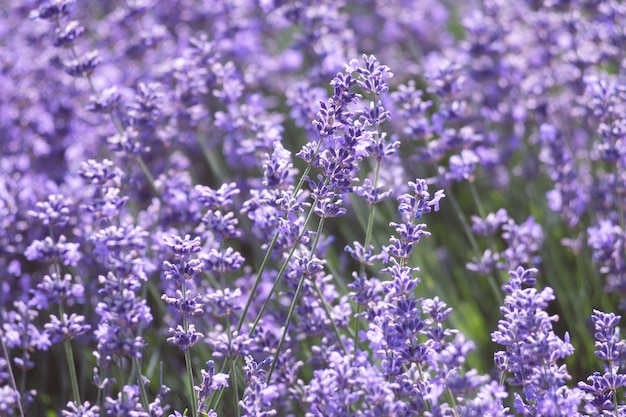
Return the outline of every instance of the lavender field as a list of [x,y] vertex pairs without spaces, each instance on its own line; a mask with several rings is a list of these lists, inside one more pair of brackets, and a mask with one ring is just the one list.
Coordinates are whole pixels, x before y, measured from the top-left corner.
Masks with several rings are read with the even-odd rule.
[[201,417],[626,416],[626,342],[620,337],[621,315],[626,309],[626,3],[615,0],[123,0],[0,0],[0,416],[91,417]]

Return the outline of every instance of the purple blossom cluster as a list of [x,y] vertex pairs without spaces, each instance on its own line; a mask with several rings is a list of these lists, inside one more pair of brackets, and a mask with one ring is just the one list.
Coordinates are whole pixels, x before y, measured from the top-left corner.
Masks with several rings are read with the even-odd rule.
[[626,414],[626,347],[614,309],[626,309],[626,80],[625,75],[626,7],[617,0],[524,1],[362,0],[251,1],[147,0],[84,2],[69,0],[10,0],[0,8],[0,227],[0,417],[33,415],[177,417],[224,416],[618,416]]

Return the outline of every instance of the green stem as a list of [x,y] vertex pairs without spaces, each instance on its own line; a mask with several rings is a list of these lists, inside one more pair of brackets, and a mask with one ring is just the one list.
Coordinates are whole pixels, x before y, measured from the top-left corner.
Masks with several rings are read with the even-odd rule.
[[81,404],[79,392],[78,381],[75,368],[75,364],[70,340],[64,340],[64,348],[67,361],[68,365],[68,370],[70,375],[70,379],[72,388],[72,395],[77,406]]
[[185,350],[185,360],[187,376],[189,384],[189,388],[190,402],[191,413],[192,417],[197,417],[197,404],[196,397],[194,389],[194,378],[193,374],[191,357],[189,348]]
[[[253,285],[241,314],[241,318],[237,326],[237,331],[239,332],[243,326],[248,310],[253,300],[257,288],[261,281],[262,275],[269,261],[273,249],[279,237],[279,232],[277,229],[269,246],[266,251],[264,258],[257,272]],[[312,166],[310,162],[307,166],[294,190],[293,195],[296,198],[304,183],[306,177],[310,171]],[[302,237],[310,216],[310,212],[303,227],[303,231],[299,236],[294,246],[294,248],[296,247]],[[281,275],[279,274],[273,287],[264,304],[264,307],[269,300],[277,283]],[[320,138],[314,153],[315,156],[318,152],[322,142]],[[250,331],[251,333],[258,323],[258,317]],[[282,271],[288,261],[283,264]],[[289,214],[285,213],[285,218]],[[295,251],[293,248],[291,254]]]
[[[135,156],[135,160],[140,167],[155,195],[160,199],[160,195],[156,187],[154,179],[140,155]],[[110,113],[110,118],[117,131],[120,135],[124,133],[124,128],[122,122],[112,113]],[[100,97],[100,93],[96,87],[90,74],[86,74],[86,78],[92,92],[96,97]],[[72,44],[69,49],[73,58],[77,60],[79,57],[74,46]],[[58,29],[62,29],[60,19],[57,19],[55,22]]]
[[146,164],[143,159],[140,155],[136,155],[138,156],[135,156],[135,160],[139,166],[147,180],[153,192],[156,196],[160,195],[157,187],[156,186],[154,178],[150,172]]
[[[265,310],[269,304],[271,297],[277,288],[290,260],[295,252],[298,244],[306,231],[306,227],[312,215],[313,211],[311,208],[304,222],[301,232],[297,238],[286,260],[283,262],[271,289],[247,334],[251,335],[258,325]],[[261,281],[261,275],[266,266],[269,261],[269,255],[278,238],[278,233],[277,231],[267,251],[257,275],[246,304],[242,312],[240,320],[237,327],[237,333],[241,330],[245,317],[250,306],[254,295],[256,294],[256,290]],[[213,393],[212,395],[216,395],[215,403],[216,405],[220,403],[224,390],[220,390],[217,394]],[[239,357],[234,359],[232,366],[234,368],[239,360]],[[224,363],[221,368],[220,372],[224,371],[226,364]],[[316,198],[313,206],[318,202]],[[209,403],[213,403],[210,398]]]
[[[271,297],[274,293],[288,265],[296,250],[298,245],[306,231],[306,227],[311,219],[313,212],[313,207],[311,208],[304,222],[301,232],[297,238],[296,242],[290,251],[286,259],[281,266],[279,270],[276,278],[271,289],[264,302],[254,322],[249,331],[249,335],[252,335],[252,333],[256,328],[261,319],[263,314],[265,310],[269,304]],[[319,199],[315,199],[312,207],[316,205]]]
[[212,172],[216,179],[221,180],[227,177],[226,171],[223,165],[222,159],[217,157],[216,152],[212,152],[207,145],[201,138],[201,135],[199,131],[196,131],[196,140],[204,158],[207,166]]
[[[18,390],[14,375],[12,369],[10,358],[6,346],[4,339],[4,336],[1,325],[0,328],[0,344],[3,351],[3,355],[5,359],[7,364],[7,368],[12,386],[17,394],[23,392]],[[20,415],[20,417],[24,417],[24,412],[22,406],[22,399],[21,394],[20,395],[17,402],[18,408]]]
[[[375,214],[375,204],[369,204],[368,212],[368,217],[364,245],[364,250],[367,251],[372,238],[373,226]],[[359,345],[358,340],[358,336],[360,324],[359,316],[361,305],[357,306],[357,313],[354,318],[354,327],[353,331],[354,337],[354,353],[355,355]],[[382,160],[379,156],[375,170],[373,187],[375,191],[378,185],[380,170]],[[365,273],[365,263],[361,261],[360,270],[361,275]]]
[[481,218],[485,218],[486,214],[482,204],[481,200],[474,184],[472,181],[469,181],[469,186],[472,196],[477,208],[479,215]]
[[[451,189],[446,190],[446,195],[452,203],[464,230],[465,233],[473,249],[474,253],[480,256],[480,251],[479,246],[472,232],[466,217],[461,208]],[[495,300],[499,300],[501,297],[501,292],[497,285],[496,280],[499,284],[498,274],[493,273],[494,279],[488,279],[489,286],[495,298]]]
[[[330,322],[334,332],[341,347],[346,357],[349,353],[344,343],[338,328],[333,318],[332,317],[332,313],[328,304],[324,298],[316,282],[313,280],[313,286],[320,300]],[[356,335],[352,334],[347,335],[356,341]]]
[[[238,381],[237,374],[236,361],[231,361],[231,373],[233,381],[234,395],[233,397],[234,401],[234,407],[236,411],[236,416],[238,417],[240,416],[239,397]],[[230,332],[231,324],[230,319],[231,318],[227,317],[227,327],[229,330],[228,332],[229,344],[233,342],[231,340],[232,338],[232,333]]]
[[[366,250],[370,244],[373,233],[373,224],[375,213],[375,204],[369,204],[369,210],[367,227],[364,246]],[[379,177],[380,173],[380,169],[382,160],[378,157],[375,171],[373,189],[376,190],[378,186]],[[361,272],[364,273],[364,265],[362,264],[361,268]]]
[[[194,378],[192,366],[192,362],[190,352],[190,347],[186,347],[188,348],[184,352],[186,370],[189,386],[189,396],[191,412],[193,417],[197,417],[197,402],[194,387]],[[186,335],[187,331],[188,333],[189,325],[188,318],[183,315],[183,329]],[[181,287],[183,298],[186,301],[186,283],[183,279]]]
[[143,378],[142,379],[141,365],[138,358],[134,357],[133,360],[133,364],[135,368],[135,371],[137,375],[137,381],[139,386],[140,392],[141,401],[143,406],[146,411],[149,411],[149,401]]
[[[269,370],[267,376],[266,381],[269,382],[276,366],[276,363],[287,335],[289,327],[293,318],[294,312],[304,285],[306,275],[301,275],[295,294],[292,300],[282,334]],[[314,256],[315,250],[319,241],[319,237],[323,228],[325,218],[321,217],[319,222],[317,231],[310,251],[311,257]],[[317,202],[317,197],[310,211],[311,213]]]

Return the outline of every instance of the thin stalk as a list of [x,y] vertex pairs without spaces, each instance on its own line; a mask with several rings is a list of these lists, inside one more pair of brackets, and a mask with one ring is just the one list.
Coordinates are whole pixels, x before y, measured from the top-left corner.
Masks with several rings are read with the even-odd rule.
[[[65,352],[72,390],[72,395],[76,405],[81,404],[76,368],[71,345],[71,341],[69,339],[65,339],[63,343]],[[58,308],[59,318],[65,327],[66,323],[63,305],[59,303]],[[53,267],[58,278],[61,279],[61,267],[58,259],[54,260]],[[51,225],[48,226],[49,235],[53,241],[57,239]]]
[[[372,239],[373,226],[375,214],[375,204],[369,204],[368,211],[368,218],[365,236],[364,249],[366,252]],[[355,355],[359,345],[358,341],[359,323],[360,325],[359,315],[361,306],[357,304],[357,313],[355,317],[353,333],[354,333],[354,353]],[[378,157],[377,160],[374,177],[373,189],[376,190],[378,183],[382,158]],[[360,266],[360,274],[365,274],[365,264],[362,262]]]
[[451,407],[454,416],[457,417],[459,416],[457,409],[456,410],[457,406],[455,398],[450,388],[448,386],[446,389],[449,403]]
[[[235,361],[231,361],[231,374],[233,378],[234,398],[234,407],[236,411],[236,416],[239,417],[241,416],[239,405],[239,392],[238,385],[237,370]],[[232,332],[228,331],[229,344],[232,343]],[[230,329],[231,325],[230,319],[227,315],[227,328]]]
[[[71,346],[71,342],[68,338],[63,342],[70,378],[72,389],[72,395],[74,400],[77,405],[81,404],[75,363],[73,355],[73,350]],[[59,305],[60,318],[65,326],[64,312],[61,305]]]
[[484,209],[479,195],[473,182],[469,180],[469,186],[472,196],[477,208],[479,215],[481,218],[485,218],[486,214]]
[[[155,195],[160,199],[160,195],[156,187],[154,179],[140,155],[136,155],[135,160],[140,167]],[[119,134],[124,134],[124,128],[121,122],[113,113],[109,113],[110,118],[116,129]],[[91,90],[96,97],[100,97],[100,93],[94,83],[91,74],[87,74],[85,77],[87,80]],[[69,48],[72,57],[77,60],[79,56],[73,44]],[[59,17],[55,22],[58,29],[62,29]]]
[[239,332],[243,326],[248,310],[253,300],[253,298],[260,283],[262,274],[268,264],[271,252],[276,243],[278,239],[279,234],[280,233],[276,232],[267,250],[264,258],[260,266],[249,294],[248,298],[244,307],[242,311],[240,319],[237,326],[237,332]]
[[134,357],[133,359],[133,363],[137,377],[137,382],[139,386],[140,392],[141,401],[143,406],[146,411],[149,411],[149,401],[143,378],[142,379],[141,365],[138,358]]
[[[191,413],[192,417],[197,417],[197,403],[194,388],[194,379],[192,367],[192,363],[190,353],[190,348],[186,349],[184,354],[186,367],[187,376],[189,383],[189,387],[190,403]],[[183,321],[186,322],[186,319]]]
[[[479,255],[480,251],[479,246],[472,232],[466,217],[453,193],[450,188],[450,190],[446,190],[446,195],[452,203],[460,221],[461,221],[464,231],[475,253]],[[499,281],[498,276],[494,273],[494,279],[488,279],[489,286],[496,300],[499,300],[501,297],[501,292],[497,285],[495,281]]]
[[[265,310],[269,304],[271,297],[275,291],[286,269],[290,259],[293,257],[298,244],[306,231],[306,227],[313,213],[313,209],[311,209],[308,214],[304,222],[302,229],[285,261],[283,262],[271,289],[264,302],[248,333],[250,336],[254,332]],[[239,332],[243,325],[244,319],[248,309],[251,304],[253,295],[256,293],[256,289],[260,283],[261,279],[261,274],[269,260],[269,255],[273,246],[278,238],[278,231],[274,236],[271,246],[269,247],[256,278],[238,324],[237,331]],[[220,390],[217,394],[213,393],[216,397],[214,409],[220,402],[224,390]],[[240,357],[234,359],[232,367],[235,367]],[[224,371],[226,364],[224,363],[221,368],[220,372]],[[318,202],[316,198],[312,207]],[[213,403],[210,398],[209,403]]]
[[[296,291],[290,306],[282,334],[273,359],[268,372],[266,381],[269,383],[270,380],[276,365],[277,360],[288,332],[288,330],[294,315],[296,305],[299,299],[305,280],[305,275],[301,275]],[[325,220],[325,218],[321,217],[319,222],[317,231],[310,252],[312,257],[315,252]],[[311,209],[311,213],[317,202],[317,198]]]
[[[279,270],[276,278],[271,289],[262,306],[254,322],[249,331],[249,335],[252,335],[252,333],[255,329],[260,321],[263,314],[268,305],[270,300],[278,285],[287,267],[289,262],[293,256],[297,248],[298,243],[300,242],[303,236],[306,231],[306,227],[311,218],[313,213],[313,209],[311,209],[308,214],[305,220],[303,225],[302,230],[297,239],[296,242],[290,251],[286,259],[281,266]],[[312,207],[313,207],[317,204],[318,200],[316,198]]]
[[[334,332],[341,347],[345,355],[348,355],[349,353],[342,339],[341,335],[337,326],[331,314],[330,307],[324,299],[322,294],[316,282],[313,281],[313,286],[320,300],[330,322]],[[349,334],[350,338],[356,339],[356,336],[353,334]]]
[[7,362],[7,369],[9,374],[10,380],[14,390],[18,393],[19,397],[17,402],[18,408],[20,415],[20,417],[24,417],[24,412],[22,406],[22,398],[21,391],[18,390],[14,375],[12,369],[10,358],[8,354],[8,351],[6,347],[4,339],[4,335],[0,326],[0,342],[3,351],[3,355]]
[[212,151],[208,148],[206,143],[201,138],[198,130],[196,133],[196,140],[201,150],[203,156],[205,160],[206,164],[218,180],[226,177],[224,170],[223,164],[221,159],[216,157]]
[[[184,355],[185,359],[186,370],[189,386],[189,396],[191,412],[192,417],[197,417],[197,401],[194,388],[194,378],[192,366],[192,362],[190,352],[190,346],[185,351]],[[187,317],[183,316],[183,328],[186,335],[187,331],[188,333],[189,325]],[[186,299],[186,283],[184,279],[181,286],[182,292],[184,299]]]
[[[241,314],[241,319],[237,326],[237,331],[239,332],[243,326],[248,310],[256,293],[256,290],[261,281],[262,274],[264,271],[269,261],[273,249],[279,237],[279,232],[277,229],[269,246],[266,251],[264,258],[257,272],[253,285]],[[306,178],[312,167],[310,162],[307,166],[294,190],[293,195],[296,198],[303,185]],[[322,142],[320,139],[315,150],[314,155],[317,155]],[[276,285],[276,281],[271,291],[266,300],[266,304],[270,298]],[[301,233],[293,247],[296,247],[303,235]],[[253,330],[258,323],[258,317],[252,329]],[[307,220],[303,227],[303,232],[306,228]],[[280,273],[279,276],[276,280],[277,282],[280,278]],[[310,212],[308,218],[310,217]]]
[[[615,416],[615,417],[619,417],[619,405],[617,397],[617,390],[615,389],[610,390],[612,391],[611,395],[614,408]],[[609,371],[611,378],[614,378],[613,369],[613,365],[611,362],[609,365]]]

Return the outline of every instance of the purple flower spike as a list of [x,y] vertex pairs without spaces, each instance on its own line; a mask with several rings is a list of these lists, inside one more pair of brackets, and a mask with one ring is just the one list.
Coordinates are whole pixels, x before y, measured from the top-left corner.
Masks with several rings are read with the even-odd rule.
[[567,333],[562,340],[553,331],[552,324],[559,317],[548,315],[545,310],[549,302],[555,299],[552,289],[548,287],[540,291],[532,287],[523,288],[527,285],[534,285],[537,269],[525,269],[520,267],[515,271],[510,271],[510,282],[502,288],[507,294],[501,309],[504,318],[499,321],[498,330],[492,333],[492,341],[504,346],[505,350],[495,353],[494,358],[496,366],[507,375],[511,384],[522,386],[522,395],[516,394],[515,407],[518,413],[526,416],[543,415],[547,416],[576,415],[582,395],[581,390],[568,388],[565,382],[571,378],[565,365],[560,365],[557,361],[571,355],[574,350]]

